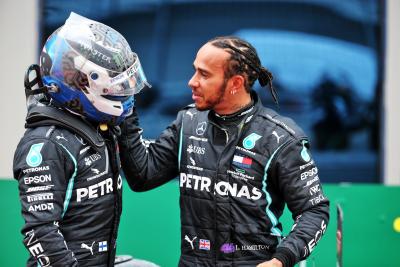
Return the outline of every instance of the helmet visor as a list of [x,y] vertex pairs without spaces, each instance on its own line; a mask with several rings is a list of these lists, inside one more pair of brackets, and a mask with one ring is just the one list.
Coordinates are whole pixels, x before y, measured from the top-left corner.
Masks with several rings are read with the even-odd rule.
[[123,96],[136,94],[140,92],[146,85],[149,87],[151,86],[148,84],[138,56],[133,52],[135,60],[132,66],[122,73],[110,79],[110,87],[106,89],[108,89],[107,95]]
[[128,69],[121,73],[102,68],[83,57],[78,55],[74,59],[74,67],[83,73],[87,75],[90,87],[86,88],[96,95],[126,96],[137,94],[146,86],[151,87],[148,83],[140,62],[139,57],[134,53],[132,53],[134,60],[133,64]]
[[[132,52],[127,42],[118,32],[107,26],[72,13],[57,35],[53,43],[57,56],[52,58],[56,61],[53,65],[52,73],[64,74],[64,82],[71,86],[82,90],[86,90],[95,95],[128,96],[139,93],[146,85],[151,87],[148,83],[141,65],[139,58],[136,53]],[[87,77],[82,78],[81,75],[70,75],[70,71],[64,70],[70,66],[76,72],[82,74]],[[67,81],[66,76],[73,76],[74,81]],[[66,64],[66,60],[73,64]],[[82,86],[83,82],[87,84]]]

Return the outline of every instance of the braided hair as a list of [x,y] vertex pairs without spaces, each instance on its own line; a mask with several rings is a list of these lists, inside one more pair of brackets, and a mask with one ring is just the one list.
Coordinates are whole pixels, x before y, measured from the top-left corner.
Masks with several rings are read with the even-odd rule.
[[278,104],[277,94],[272,84],[273,76],[271,72],[262,65],[255,48],[251,44],[244,40],[234,36],[223,36],[221,37],[215,37],[207,42],[214,46],[223,49],[228,52],[231,56],[228,60],[225,71],[225,78],[228,79],[233,76],[239,74],[245,76],[245,83],[244,85],[247,92],[249,92],[257,79],[262,87],[269,85],[271,94],[275,103]]

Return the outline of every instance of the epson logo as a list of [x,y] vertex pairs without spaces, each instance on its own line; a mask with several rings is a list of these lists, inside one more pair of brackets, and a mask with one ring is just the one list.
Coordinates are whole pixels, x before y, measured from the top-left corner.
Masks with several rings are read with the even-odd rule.
[[301,172],[301,180],[304,180],[308,178],[309,177],[315,176],[318,172],[318,168],[316,167],[312,168],[311,170],[303,172],[302,174]]
[[28,210],[29,211],[31,212],[36,211],[34,212],[39,211],[53,210],[54,208],[54,204],[52,203],[43,203],[41,204],[31,205]]
[[51,182],[51,174],[45,174],[41,175],[28,177],[24,177],[24,183],[27,184],[31,184],[32,182],[36,184],[38,183],[42,183]]
[[254,187],[250,190],[246,184],[241,186],[236,183],[229,184],[228,182],[222,181],[212,184],[212,180],[208,177],[182,173],[180,175],[180,187],[186,188],[190,188],[196,190],[211,192],[223,196],[228,196],[228,195],[239,198],[243,197],[248,199],[257,200],[261,198],[262,194],[258,188]]
[[79,188],[76,190],[77,198],[77,202],[81,202],[84,199],[92,199],[113,192],[113,182],[112,178],[107,178],[107,179],[100,182],[96,184],[90,186],[86,188]]

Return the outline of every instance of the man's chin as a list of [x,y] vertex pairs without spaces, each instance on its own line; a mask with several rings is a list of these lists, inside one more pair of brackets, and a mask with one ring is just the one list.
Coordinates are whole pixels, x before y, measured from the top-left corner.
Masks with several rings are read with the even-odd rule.
[[205,111],[209,109],[209,107],[202,105],[198,105],[196,102],[195,104],[195,108],[199,111]]

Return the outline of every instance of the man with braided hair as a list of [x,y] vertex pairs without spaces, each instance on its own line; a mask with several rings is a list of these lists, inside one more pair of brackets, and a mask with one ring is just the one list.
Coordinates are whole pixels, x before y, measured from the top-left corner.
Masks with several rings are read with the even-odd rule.
[[[262,66],[256,51],[249,43],[236,37],[227,36],[212,39],[200,48],[193,63],[194,73],[188,84],[192,91],[193,103],[179,112],[176,119],[155,142],[145,145],[142,139],[136,112],[121,124],[122,135],[119,140],[122,165],[130,187],[136,191],[146,191],[163,184],[179,175],[181,222],[181,254],[179,266],[280,266],[289,267],[308,257],[326,230],[329,218],[329,201],[323,193],[315,163],[310,154],[308,139],[300,128],[291,120],[262,105],[256,93],[251,89],[257,79],[262,86],[269,85],[273,98],[277,104],[276,94],[272,86],[272,74]],[[295,221],[290,233],[284,238],[280,219],[286,203]]]

